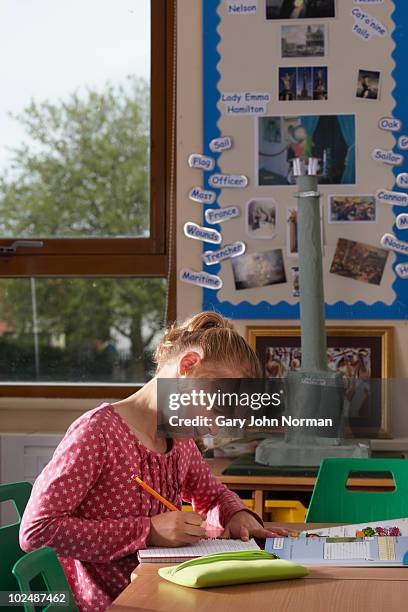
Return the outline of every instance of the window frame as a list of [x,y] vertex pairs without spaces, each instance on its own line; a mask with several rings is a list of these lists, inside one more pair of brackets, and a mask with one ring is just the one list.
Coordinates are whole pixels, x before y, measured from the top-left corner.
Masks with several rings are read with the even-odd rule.
[[[150,168],[150,236],[145,238],[132,237],[106,238],[42,238],[26,237],[0,238],[0,247],[9,246],[16,240],[42,240],[42,248],[23,248],[10,255],[0,254],[0,278],[56,277],[156,277],[167,278],[168,284],[167,321],[175,320],[176,316],[176,291],[175,252],[170,252],[170,228],[173,228],[171,203],[175,202],[175,180],[171,180],[171,164],[175,164],[175,140],[174,136],[175,106],[174,86],[175,80],[175,0],[151,0],[151,103]],[[141,385],[128,385],[60,383],[34,383],[0,384],[0,395],[12,397],[96,398],[105,397],[125,397]]]

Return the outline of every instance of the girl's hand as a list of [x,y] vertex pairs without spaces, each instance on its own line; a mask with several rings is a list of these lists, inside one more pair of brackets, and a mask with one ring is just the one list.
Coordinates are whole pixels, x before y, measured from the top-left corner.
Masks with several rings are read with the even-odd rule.
[[240,539],[247,542],[251,537],[262,538],[288,536],[291,532],[288,530],[274,527],[266,529],[257,521],[253,515],[246,511],[240,511],[233,515],[233,516],[227,524],[222,536],[223,537]]
[[173,547],[197,543],[200,539],[205,537],[206,533],[205,528],[202,527],[203,519],[200,515],[194,512],[170,511],[151,517],[151,526],[149,535],[147,539],[147,545],[167,547]]

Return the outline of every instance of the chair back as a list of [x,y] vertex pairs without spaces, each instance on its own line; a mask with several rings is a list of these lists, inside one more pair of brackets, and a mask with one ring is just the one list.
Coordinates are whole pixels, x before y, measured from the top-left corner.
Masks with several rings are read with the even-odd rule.
[[[51,601],[42,606],[42,612],[61,612],[61,610],[68,612],[78,612],[70,587],[62,567],[54,550],[48,547],[44,547],[27,554],[20,558],[15,564],[12,571],[18,583],[20,591],[24,593],[29,593],[33,590],[32,585],[33,581],[37,582],[40,577],[45,585],[46,590],[50,592],[50,598],[54,597],[58,594],[64,593],[67,599],[68,605],[63,606]],[[25,612],[36,612],[39,605],[31,602],[24,605]]]
[[[306,522],[351,523],[356,523],[376,521],[408,517],[408,461],[404,459],[370,459],[331,458],[322,460],[306,517]],[[395,489],[382,491],[364,490],[351,490],[346,487],[350,474],[355,472],[362,472],[368,478],[383,478],[377,473],[390,472],[395,483]],[[370,477],[369,472],[374,472]]]
[[18,514],[18,521],[8,525],[0,527],[0,591],[15,591],[19,589],[15,578],[12,573],[12,569],[16,561],[25,554],[19,546],[19,531],[21,520],[23,514],[31,493],[32,485],[27,482],[17,482],[19,483],[0,484],[0,503],[8,501],[12,501]]

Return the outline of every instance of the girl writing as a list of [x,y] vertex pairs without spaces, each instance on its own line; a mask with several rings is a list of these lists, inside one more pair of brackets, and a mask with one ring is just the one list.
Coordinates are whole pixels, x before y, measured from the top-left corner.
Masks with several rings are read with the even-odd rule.
[[[21,524],[20,545],[27,552],[43,546],[50,546],[56,551],[69,581],[80,611],[99,612],[104,611],[129,582],[130,574],[137,564],[137,551],[148,546],[176,546],[195,543],[204,536],[203,517],[225,529],[225,535],[235,538],[264,537],[287,534],[283,529],[265,530],[259,517],[247,510],[237,495],[230,491],[213,476],[193,440],[167,440],[157,436],[157,377],[172,378],[183,376],[207,378],[260,378],[262,374],[257,357],[247,343],[232,327],[227,320],[214,313],[200,313],[179,326],[170,327],[156,351],[157,371],[155,377],[127,399],[111,404],[106,403],[84,414],[71,425],[50,461],[36,481]],[[181,510],[172,512],[132,481],[132,474],[138,474],[140,478]],[[194,512],[181,512],[182,499],[193,504]]]

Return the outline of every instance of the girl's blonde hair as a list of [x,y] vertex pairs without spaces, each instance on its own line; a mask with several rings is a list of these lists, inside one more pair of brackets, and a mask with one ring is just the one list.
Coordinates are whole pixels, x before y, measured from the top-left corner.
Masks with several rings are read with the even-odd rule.
[[203,354],[202,365],[228,366],[240,373],[244,373],[248,378],[262,378],[262,369],[257,355],[242,336],[235,329],[229,320],[214,312],[202,312],[192,317],[179,325],[174,324],[168,328],[156,349],[154,356],[158,369],[166,362],[180,354],[195,347],[201,347]]

